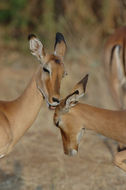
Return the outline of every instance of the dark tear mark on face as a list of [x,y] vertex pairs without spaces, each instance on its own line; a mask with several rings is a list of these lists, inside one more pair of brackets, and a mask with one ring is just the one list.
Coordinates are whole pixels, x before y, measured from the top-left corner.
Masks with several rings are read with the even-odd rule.
[[55,124],[58,128],[59,126],[59,122],[58,120]]

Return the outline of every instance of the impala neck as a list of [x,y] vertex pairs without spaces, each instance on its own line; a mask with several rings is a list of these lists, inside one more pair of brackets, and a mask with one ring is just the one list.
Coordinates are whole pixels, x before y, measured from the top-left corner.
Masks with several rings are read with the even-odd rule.
[[38,89],[36,85],[36,79],[39,73],[40,69],[33,75],[33,76],[29,84],[20,97],[15,100],[11,102],[7,103],[8,109],[7,108],[7,113],[10,123],[12,127],[13,138],[14,140],[13,144],[15,144],[18,140],[18,139],[22,137],[25,132],[32,124],[36,118],[39,111],[42,105],[43,100],[43,96],[42,95]]
[[126,111],[114,111],[103,109],[97,108],[89,105],[83,104],[78,104],[73,110],[76,114],[75,118],[78,118],[78,124],[86,128],[94,131],[105,136],[121,142],[126,143]]

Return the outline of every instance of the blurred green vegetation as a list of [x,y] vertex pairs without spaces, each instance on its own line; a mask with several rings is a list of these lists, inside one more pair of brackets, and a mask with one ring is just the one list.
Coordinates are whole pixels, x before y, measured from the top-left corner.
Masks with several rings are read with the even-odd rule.
[[87,39],[87,45],[94,43],[94,45],[99,44],[103,40],[105,36],[111,33],[116,27],[121,26],[126,24],[126,5],[125,0],[64,0],[0,0],[0,38],[6,43],[18,40],[18,43],[24,41],[29,33],[36,33],[40,37],[42,37],[45,43],[49,43],[55,35],[55,32],[59,31],[65,34],[75,46],[76,46],[84,41],[81,39]]

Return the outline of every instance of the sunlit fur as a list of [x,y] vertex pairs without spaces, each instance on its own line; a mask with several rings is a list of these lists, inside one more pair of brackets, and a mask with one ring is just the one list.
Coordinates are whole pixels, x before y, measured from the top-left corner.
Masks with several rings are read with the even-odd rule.
[[[79,87],[78,89],[79,93],[78,94],[72,93],[65,98],[61,102],[58,106],[55,111],[54,118],[54,122],[57,127],[59,127],[61,133],[63,144],[64,149],[64,153],[68,155],[73,155],[77,154],[79,142],[80,140],[78,137],[83,129],[87,129],[92,130],[99,134],[101,134],[123,144],[126,144],[126,110],[120,111],[115,111],[99,108],[89,105],[77,102],[76,103],[77,98],[80,94]],[[125,164],[126,156],[126,149],[121,149],[123,150],[119,152],[115,155],[114,160],[115,164],[126,172],[126,162]],[[82,82],[77,84],[82,85]],[[68,104],[65,103],[67,102]],[[73,104],[74,101],[74,106]]]
[[[30,49],[33,55],[36,56],[40,63],[40,64],[37,70],[33,75],[28,85],[22,94],[16,99],[12,101],[0,101],[0,158],[6,155],[11,151],[14,146],[31,126],[35,120],[42,106],[44,99],[46,100],[49,106],[57,106],[59,102],[60,90],[61,80],[64,74],[65,70],[64,71],[63,57],[65,53],[65,48],[64,47],[64,52],[62,51],[59,50],[61,56],[61,51],[62,53],[62,57],[57,54],[48,54],[46,53],[42,44],[38,38],[33,34],[29,36],[29,43]],[[58,34],[60,40],[56,39],[55,47],[58,53],[58,48],[62,50],[61,38],[62,34]],[[65,47],[65,42],[62,43]],[[62,37],[63,41],[65,39]]]
[[[73,151],[71,150],[76,150],[76,154],[78,150],[78,146],[83,135],[83,131],[84,126],[78,125],[78,121],[77,119],[76,112],[73,117],[73,114],[74,106],[76,107],[78,100],[82,95],[84,95],[86,88],[87,81],[88,79],[88,75],[86,75],[79,83],[78,82],[74,88],[73,87],[72,93],[62,100],[61,101],[59,105],[56,108],[54,115],[54,122],[57,127],[59,127],[61,134],[63,143],[64,153],[70,155],[76,155],[71,153]],[[73,127],[72,123],[73,121],[74,119],[74,126],[76,126],[77,127]]]
[[[54,97],[58,99],[60,98],[60,87],[61,81],[63,77],[65,71],[64,69],[64,65],[57,56],[51,55],[46,55],[45,60],[46,58],[46,63],[45,61],[44,65],[41,69],[41,79],[38,79],[42,81],[40,88],[42,88],[45,94],[44,95],[50,105],[56,105],[52,98]],[[48,73],[44,71],[43,72],[43,67],[46,68],[48,69],[50,73]],[[59,60],[58,64],[57,61],[57,60]]]
[[66,72],[63,60],[66,50],[66,43],[64,38],[62,34],[60,33],[56,33],[56,36],[54,48],[54,52],[55,53],[51,54],[46,53],[46,52],[43,45],[39,39],[33,34],[29,35],[29,43],[30,49],[32,54],[37,57],[37,58],[40,62],[41,68],[36,82],[38,88],[44,97],[49,107],[50,106],[56,106],[59,104],[60,94],[60,87],[61,81]]
[[[119,28],[110,36],[105,44],[103,56],[103,61],[106,75],[110,89],[111,92],[117,106],[117,108],[122,109],[126,108],[126,26]],[[119,50],[117,54],[115,51],[115,47],[118,46],[120,47],[120,52]]]

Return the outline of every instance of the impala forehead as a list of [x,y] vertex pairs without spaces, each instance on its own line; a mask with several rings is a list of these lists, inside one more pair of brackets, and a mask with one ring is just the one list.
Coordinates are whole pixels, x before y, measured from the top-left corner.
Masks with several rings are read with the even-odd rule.
[[57,124],[58,127],[63,130],[66,135],[71,136],[75,136],[76,140],[77,138],[78,143],[79,143],[81,139],[84,134],[85,128],[84,129],[82,125],[78,125],[78,121],[77,123],[73,118],[73,115],[70,113],[68,112],[64,114],[56,114],[55,121],[55,125]]
[[46,55],[45,62],[46,63],[50,62],[53,63],[58,64],[56,65],[60,64],[59,65],[61,64],[62,66],[62,62],[60,58],[59,57],[52,54],[50,55]]
[[46,68],[54,74],[55,72],[55,75],[61,75],[65,72],[64,65],[63,63],[56,63],[55,60],[50,60],[44,64],[44,68]]

